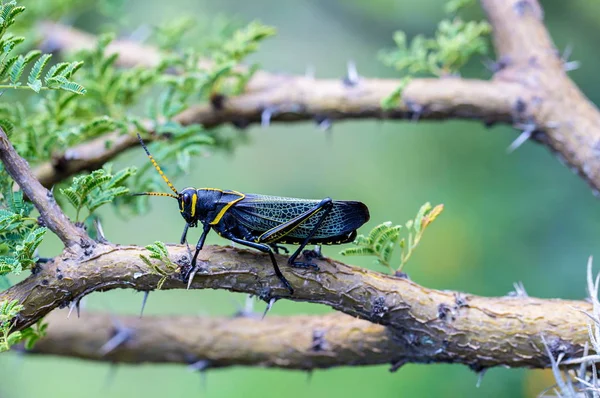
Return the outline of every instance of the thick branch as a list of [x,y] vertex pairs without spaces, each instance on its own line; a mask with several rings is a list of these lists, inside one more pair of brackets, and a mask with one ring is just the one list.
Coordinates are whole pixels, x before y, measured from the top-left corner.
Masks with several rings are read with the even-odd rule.
[[546,144],[559,158],[587,181],[597,193],[600,188],[600,112],[584,95],[567,76],[558,52],[555,48],[543,23],[543,11],[537,0],[482,0],[483,6],[493,27],[494,43],[499,56],[507,67],[496,75],[496,81],[509,81],[518,84],[527,89],[524,96],[517,98],[519,106],[514,109],[518,111],[516,116],[535,137]]
[[4,131],[0,127],[0,158],[7,172],[20,187],[26,196],[31,200],[38,210],[46,226],[56,234],[68,248],[77,245],[85,246],[89,245],[89,239],[84,231],[74,226],[62,211],[54,199],[52,193],[42,186],[33,174],[27,163],[15,150]]
[[[263,299],[281,298],[325,304],[344,313],[386,326],[394,331],[394,339],[403,349],[403,358],[415,362],[452,362],[463,363],[478,369],[499,365],[537,367],[546,367],[548,362],[540,336],[544,335],[553,351],[565,353],[566,359],[580,355],[587,336],[588,318],[579,311],[591,311],[591,306],[585,302],[514,297],[486,298],[424,288],[408,280],[353,267],[331,260],[318,260],[319,272],[284,267],[283,272],[296,290],[292,298],[276,277],[267,257],[260,253],[226,247],[207,247],[200,253],[200,262],[206,269],[193,280],[192,288],[220,288],[257,295]],[[0,295],[0,301],[16,299],[25,306],[16,321],[18,330],[30,325],[55,308],[66,305],[93,291],[126,288],[147,291],[154,289],[158,279],[138,257],[146,251],[140,248],[98,245],[90,258],[78,261],[64,257],[44,265],[43,269]],[[189,261],[186,247],[170,246],[171,260],[183,263]],[[185,282],[173,277],[165,282],[164,289],[185,288]],[[279,262],[283,264],[285,259],[279,255]]]
[[[393,363],[403,360],[403,346],[394,341],[393,334],[383,326],[338,313],[320,316],[265,317],[209,318],[193,316],[116,317],[107,314],[83,313],[82,319],[66,318],[66,313],[54,311],[47,319],[51,323],[46,336],[36,344],[33,353],[65,356],[114,363],[172,363],[189,364],[201,362],[203,369],[241,365],[306,370],[339,366],[351,366]],[[123,343],[107,353],[107,343],[120,332],[126,334]]]

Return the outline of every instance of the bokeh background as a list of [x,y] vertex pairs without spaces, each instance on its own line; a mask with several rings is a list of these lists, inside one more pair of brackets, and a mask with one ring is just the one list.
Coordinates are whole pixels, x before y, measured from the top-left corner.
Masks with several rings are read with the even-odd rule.
[[[505,125],[486,129],[481,123],[464,121],[428,122],[351,121],[334,123],[331,133],[324,133],[312,123],[248,128],[248,142],[231,153],[193,159],[192,173],[175,181],[177,186],[196,185],[287,196],[362,200],[371,208],[371,221],[362,232],[387,219],[400,224],[412,217],[423,202],[444,203],[445,211],[429,230],[406,270],[412,279],[428,287],[459,290],[486,296],[503,296],[513,289],[513,282],[522,281],[530,296],[582,299],[585,295],[585,265],[589,255],[598,255],[600,207],[587,185],[541,146],[529,141],[511,155],[505,150],[518,134]],[[387,365],[315,371],[310,378],[305,372],[247,368],[208,371],[204,384],[200,375],[174,365],[117,366],[56,357],[30,357],[11,353],[0,356],[0,396],[12,398],[37,396],[56,397],[208,396],[287,397],[434,396],[438,397],[477,396],[535,396],[554,382],[548,372],[517,369],[490,369],[478,388],[476,374],[461,365],[406,365],[398,373],[389,373]],[[356,0],[256,0],[251,2],[238,0],[130,0],[125,7],[123,35],[183,15],[197,16],[200,24],[223,14],[245,22],[257,19],[278,29],[277,37],[267,40],[254,58],[267,70],[303,74],[309,65],[315,68],[317,78],[343,77],[347,61],[354,60],[362,76],[393,77],[397,75],[377,60],[378,50],[392,46],[392,32],[401,28],[409,34],[432,33],[443,14],[443,0],[374,0],[367,2]],[[572,46],[572,58],[581,61],[581,68],[569,74],[594,102],[600,101],[597,73],[600,68],[599,36],[600,3],[577,0],[568,2],[544,1],[545,20],[559,49]],[[118,218],[109,207],[103,211],[105,233],[112,242],[143,245],[156,241],[177,242],[184,224],[172,202],[157,198],[149,215],[141,217]],[[146,314],[231,315],[245,301],[245,296],[224,291],[159,291],[150,295]],[[124,290],[90,295],[85,309],[137,314],[143,295]],[[284,301],[276,303],[272,314],[316,314],[332,311],[324,306]],[[97,17],[91,0],[88,12],[65,18],[64,22],[98,33],[107,20]],[[141,165],[147,161],[139,149],[119,157],[118,165]],[[466,76],[489,77],[489,73],[478,60],[465,69]],[[378,269],[371,258],[348,258],[352,264]],[[325,248],[325,255],[339,258],[339,248]],[[47,243],[44,254],[54,255],[59,247]],[[211,234],[208,243],[228,244]],[[257,310],[264,309],[264,303],[256,303]],[[197,230],[189,238],[197,239]]]

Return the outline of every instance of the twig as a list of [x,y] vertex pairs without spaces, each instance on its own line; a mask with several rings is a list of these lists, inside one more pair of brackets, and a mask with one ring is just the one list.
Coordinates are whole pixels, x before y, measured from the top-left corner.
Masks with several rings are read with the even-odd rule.
[[4,131],[0,127],[0,158],[9,174],[13,179],[21,188],[24,193],[33,203],[38,210],[46,226],[56,234],[67,247],[82,246],[86,247],[90,245],[90,240],[85,231],[74,226],[62,211],[54,199],[52,193],[42,186],[33,174],[27,163],[15,150]]

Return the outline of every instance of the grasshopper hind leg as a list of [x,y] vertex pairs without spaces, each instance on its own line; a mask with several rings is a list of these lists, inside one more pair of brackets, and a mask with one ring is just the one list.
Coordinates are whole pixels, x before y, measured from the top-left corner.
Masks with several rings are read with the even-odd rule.
[[[303,250],[318,230],[326,218],[329,214],[333,207],[333,202],[331,198],[325,198],[317,205],[317,209],[321,209],[321,212],[317,215],[313,215],[313,217],[319,217],[318,221],[312,230],[304,240],[298,249],[290,257],[287,265],[298,268],[312,268],[316,271],[319,271],[319,267],[310,260],[316,258],[322,258],[320,246],[316,245],[314,250]],[[296,261],[297,257],[302,253],[305,261]]]
[[217,229],[221,236],[234,242],[248,247],[256,249],[264,253],[268,253],[274,269],[275,273],[278,278],[284,285],[290,293],[293,296],[294,290],[288,280],[285,278],[280,269],[275,258],[274,253],[277,249],[272,245],[250,241],[252,240],[252,233],[241,226],[237,226],[238,230],[244,238],[240,238],[224,225],[218,225]]

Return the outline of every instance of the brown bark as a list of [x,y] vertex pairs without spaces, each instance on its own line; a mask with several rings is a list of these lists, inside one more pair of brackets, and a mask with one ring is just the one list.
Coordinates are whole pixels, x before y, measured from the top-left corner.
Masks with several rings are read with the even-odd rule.
[[[476,369],[500,365],[519,367],[546,367],[548,360],[541,339],[542,334],[557,353],[562,351],[568,359],[580,355],[588,338],[587,327],[589,320],[581,311],[590,311],[591,306],[585,302],[562,300],[547,300],[525,297],[508,297],[488,298],[424,288],[409,280],[386,275],[327,259],[316,261],[321,270],[317,272],[286,267],[281,269],[296,291],[292,297],[276,276],[266,255],[253,251],[211,246],[202,250],[199,260],[204,272],[198,273],[190,286],[195,289],[216,288],[253,294],[267,301],[280,298],[324,304],[352,316],[389,327],[393,332],[395,341],[403,347],[403,361],[464,363]],[[22,282],[0,294],[0,301],[17,299],[25,307],[17,319],[16,328],[20,329],[32,324],[55,308],[65,306],[91,292],[122,288],[149,291],[155,289],[158,278],[138,256],[148,252],[138,247],[99,245],[90,257],[78,260],[67,257],[56,259]],[[187,249],[180,246],[169,246],[170,258],[175,263],[185,264],[189,261]],[[175,275],[164,283],[164,289],[184,289],[186,284]],[[286,259],[279,255],[278,262],[283,263]]]
[[40,214],[45,225],[59,237],[67,247],[80,246],[88,247],[91,243],[84,231],[74,226],[64,214],[54,199],[53,194],[41,185],[32,172],[27,163],[23,158],[19,156],[7,137],[5,132],[0,128],[0,160],[4,165],[8,173],[19,186],[25,195],[33,202]]
[[[261,320],[261,316],[226,318],[187,316],[156,316],[152,317],[122,316],[118,317],[105,314],[83,313],[80,320],[72,316],[67,320],[66,313],[54,311],[48,316],[49,326],[47,335],[37,343],[32,353],[73,357],[90,360],[132,364],[151,363],[168,363],[189,364],[201,362],[202,369],[235,366],[253,366],[308,370],[341,366],[353,366],[391,363],[402,359],[404,350],[401,344],[397,344],[386,327],[338,313],[320,316],[267,317]],[[107,343],[121,331],[126,331],[128,338],[109,352]]]

